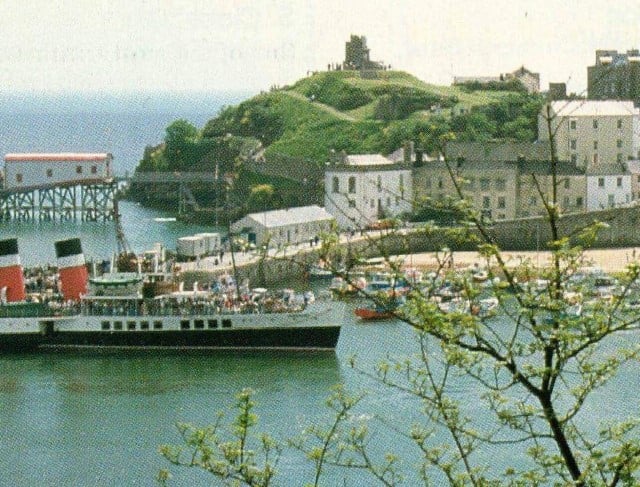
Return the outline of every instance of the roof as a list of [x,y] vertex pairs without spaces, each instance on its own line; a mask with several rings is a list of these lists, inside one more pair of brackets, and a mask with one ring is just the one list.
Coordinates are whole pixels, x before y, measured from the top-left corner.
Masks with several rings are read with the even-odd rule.
[[553,112],[564,117],[593,116],[621,116],[640,115],[640,109],[635,108],[633,101],[603,100],[565,100],[561,101],[555,101],[551,102]]
[[550,157],[550,145],[548,141],[526,142],[495,141],[477,142],[458,142],[454,141],[448,143],[446,147],[447,158],[452,161],[457,161],[460,157],[464,158],[465,162],[480,161],[486,162],[491,161],[497,162],[516,161],[523,158],[526,160],[548,160]]
[[621,176],[628,175],[626,168],[623,164],[615,163],[609,164],[599,164],[595,167],[588,168],[587,173],[586,171],[587,176]]
[[76,162],[81,161],[100,161],[113,157],[108,153],[11,153],[4,155],[5,162],[19,162],[23,161],[27,162],[61,162],[72,161]]
[[335,218],[323,208],[315,205],[310,206],[289,208],[264,212],[247,214],[247,217],[253,220],[257,223],[268,228],[284,226],[285,225],[293,225],[315,221],[326,220],[332,220]]
[[[550,161],[524,161],[518,162],[519,170],[521,174],[550,175],[552,174],[551,165]],[[559,162],[556,166],[556,175],[559,176],[584,175],[585,171],[577,167],[569,162]]]
[[395,163],[393,161],[379,154],[361,154],[359,155],[347,155],[344,161],[346,165],[355,165],[359,166],[368,165],[390,165]]

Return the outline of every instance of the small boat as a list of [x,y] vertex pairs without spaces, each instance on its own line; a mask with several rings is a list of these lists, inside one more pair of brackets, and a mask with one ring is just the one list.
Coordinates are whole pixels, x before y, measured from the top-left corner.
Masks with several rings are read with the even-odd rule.
[[354,312],[361,320],[366,321],[385,320],[394,318],[394,312],[390,310],[382,309],[378,308],[363,307],[359,308],[356,308]]

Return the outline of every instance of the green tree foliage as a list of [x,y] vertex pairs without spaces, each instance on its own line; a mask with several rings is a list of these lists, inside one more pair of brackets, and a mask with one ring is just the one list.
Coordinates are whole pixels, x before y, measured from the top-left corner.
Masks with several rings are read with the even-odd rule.
[[441,107],[448,107],[453,105],[452,100],[443,97],[433,93],[413,88],[403,87],[382,86],[382,87],[375,88],[371,91],[379,96],[374,113],[374,118],[385,121],[404,119],[413,113],[420,110],[427,110],[434,105],[438,105]]
[[198,138],[198,129],[185,119],[178,119],[170,124],[166,129],[165,140],[165,147],[164,152],[170,167],[177,169],[187,168],[194,159],[194,150],[197,146]]
[[247,137],[252,137],[260,141],[263,145],[267,146],[282,135],[284,128],[283,116],[279,111],[277,98],[268,93],[253,98],[234,107],[227,107],[221,110],[217,117],[207,122],[202,133],[203,137],[220,137],[229,134]]
[[248,199],[247,200],[247,211],[252,212],[260,212],[274,207],[275,199],[275,191],[273,186],[269,184],[259,184],[251,187]]
[[501,91],[518,92],[527,93],[526,88],[519,79],[510,79],[503,81],[490,81],[486,82],[476,81],[470,81],[459,84],[459,85],[464,91],[471,92],[483,90],[484,91]]

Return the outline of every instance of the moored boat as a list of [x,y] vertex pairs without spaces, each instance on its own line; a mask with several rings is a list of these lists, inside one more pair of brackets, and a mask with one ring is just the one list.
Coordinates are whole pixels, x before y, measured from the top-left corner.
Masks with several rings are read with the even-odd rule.
[[202,290],[197,284],[192,291],[178,290],[165,286],[162,294],[143,292],[144,276],[137,273],[109,273],[89,279],[78,239],[56,243],[59,252],[58,266],[67,270],[60,273],[60,288],[64,298],[43,303],[5,303],[0,306],[0,346],[10,350],[90,347],[135,348],[331,349],[336,348],[345,314],[345,304],[327,298],[317,299],[309,293],[297,294],[290,290],[271,292],[265,289],[251,290],[243,286],[238,296],[239,287],[228,282]]

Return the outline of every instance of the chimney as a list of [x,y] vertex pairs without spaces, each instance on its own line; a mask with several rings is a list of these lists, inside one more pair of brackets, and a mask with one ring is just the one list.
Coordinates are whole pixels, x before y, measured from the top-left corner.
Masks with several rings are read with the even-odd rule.
[[13,302],[24,301],[26,297],[25,292],[23,272],[18,251],[17,239],[13,238],[0,241],[0,290],[6,287],[6,298],[7,302]]
[[60,283],[61,292],[65,300],[79,300],[81,295],[87,293],[88,273],[85,263],[85,259],[82,251],[80,239],[76,238],[67,240],[55,242],[55,247]]

